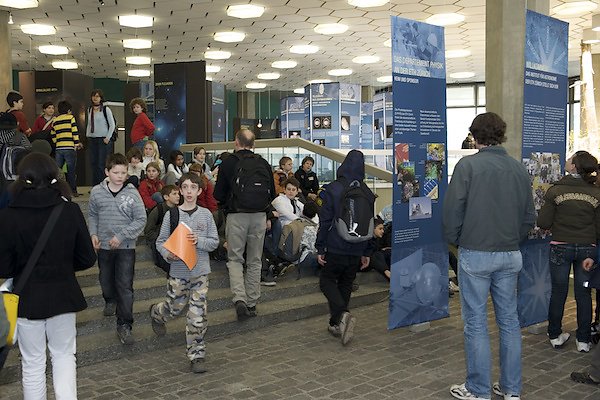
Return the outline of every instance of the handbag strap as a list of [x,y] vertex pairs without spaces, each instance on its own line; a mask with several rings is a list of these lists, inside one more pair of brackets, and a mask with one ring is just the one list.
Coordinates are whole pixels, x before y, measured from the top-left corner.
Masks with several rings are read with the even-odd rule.
[[17,284],[13,289],[13,293],[19,294],[23,288],[40,256],[43,249],[44,248],[64,206],[64,202],[62,202],[54,207],[47,222],[46,223],[38,240],[30,256]]

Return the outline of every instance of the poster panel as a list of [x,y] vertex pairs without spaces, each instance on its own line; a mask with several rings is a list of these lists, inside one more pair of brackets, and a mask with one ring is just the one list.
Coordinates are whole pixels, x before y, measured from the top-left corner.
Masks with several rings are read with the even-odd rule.
[[340,110],[340,101],[339,97],[340,87],[340,83],[318,83],[316,84],[311,84],[311,89],[310,91],[311,97],[310,101],[311,105],[310,121],[312,133],[312,142],[332,148],[339,148]]
[[361,85],[340,83],[340,101],[341,113],[339,127],[339,147],[345,149],[357,149],[360,145],[359,136],[361,123],[360,119],[361,111]]
[[365,102],[361,104],[361,126],[359,140],[361,150],[362,149],[373,149],[373,102]]
[[212,122],[212,142],[222,142],[226,141],[226,129],[225,98],[225,85],[213,81],[212,84],[211,116]]
[[384,116],[385,102],[385,93],[378,93],[373,96],[373,149],[384,149],[385,145],[385,120]]
[[183,64],[155,64],[154,69],[155,121],[155,131],[154,136],[159,148],[160,153],[163,158],[168,159],[169,153],[175,149],[179,149],[182,144],[186,142],[186,123],[187,113],[186,90],[186,76]]

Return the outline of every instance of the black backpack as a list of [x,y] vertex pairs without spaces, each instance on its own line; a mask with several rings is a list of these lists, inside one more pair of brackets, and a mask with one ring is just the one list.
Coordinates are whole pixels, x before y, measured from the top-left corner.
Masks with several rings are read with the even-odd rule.
[[351,243],[358,243],[368,241],[373,237],[374,223],[374,207],[375,197],[371,191],[362,180],[355,180],[349,183],[344,177],[340,177],[338,181],[343,185],[344,189],[338,209],[334,220],[334,224],[340,237],[344,240]]
[[17,130],[10,142],[0,145],[0,177],[3,182],[11,182],[17,180],[17,171],[16,167],[18,162],[26,155],[31,152],[22,145],[22,139],[24,138],[24,134]]
[[232,154],[239,159],[235,171],[232,183],[232,201],[233,209],[238,212],[258,212],[265,211],[273,199],[272,187],[273,183],[273,176],[269,168],[267,168],[264,161],[260,155],[254,154],[249,154],[241,155],[237,153]]
[[[117,121],[113,114],[112,114],[114,122],[115,127],[110,139],[110,141],[114,142],[117,140],[118,136],[118,132]],[[106,111],[108,107],[103,105],[102,108],[104,117],[106,121],[108,127],[110,127],[109,121],[108,118],[107,111]],[[90,115],[92,107],[88,107],[88,115]]]
[[[161,254],[156,247],[156,241],[154,241],[153,246],[151,245],[154,257],[155,265],[160,268],[168,274],[170,270],[170,264],[163,258]],[[170,232],[172,233],[176,228],[179,222],[179,208],[176,206],[169,209],[170,217]],[[160,207],[159,210],[159,220],[158,224],[162,224],[165,215],[164,208]]]

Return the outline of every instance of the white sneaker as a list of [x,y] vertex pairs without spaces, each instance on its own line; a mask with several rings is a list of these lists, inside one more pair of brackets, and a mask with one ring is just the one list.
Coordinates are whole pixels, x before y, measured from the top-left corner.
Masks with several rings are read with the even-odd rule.
[[570,336],[571,335],[567,332],[562,332],[558,337],[554,339],[550,339],[550,342],[552,346],[556,349],[560,348],[569,340]]
[[473,394],[466,389],[465,383],[458,385],[452,385],[450,389],[450,394],[454,397],[460,400],[491,400],[485,397],[480,397]]
[[520,396],[518,395],[514,395],[503,393],[500,387],[500,386],[499,382],[495,382],[492,387],[493,393],[499,396],[503,396],[503,400],[520,400]]
[[577,351],[580,352],[589,353],[590,351],[590,343],[588,342],[580,342],[577,340],[576,339],[576,343]]

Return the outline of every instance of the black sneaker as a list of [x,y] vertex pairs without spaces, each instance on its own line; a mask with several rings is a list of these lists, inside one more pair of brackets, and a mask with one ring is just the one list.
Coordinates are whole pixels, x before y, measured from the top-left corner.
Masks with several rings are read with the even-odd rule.
[[114,316],[116,313],[116,303],[106,303],[103,310],[103,315],[106,316]]
[[247,307],[248,313],[250,317],[256,317],[257,315],[256,306],[251,306],[253,307]]
[[165,336],[167,331],[166,326],[163,322],[157,320],[152,317],[152,310],[155,305],[154,303],[153,305],[151,305],[149,310],[151,322],[152,329],[157,336]]
[[248,309],[246,303],[242,301],[238,301],[235,303],[235,307],[238,321],[242,322],[250,318],[250,314]]
[[203,373],[207,372],[207,369],[203,358],[199,358],[191,361],[191,371],[194,373]]
[[135,341],[132,334],[132,328],[126,325],[120,325],[118,326],[117,327],[117,334],[122,344],[127,345],[132,345]]

